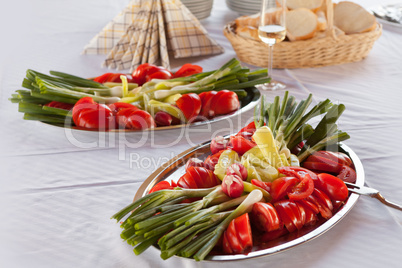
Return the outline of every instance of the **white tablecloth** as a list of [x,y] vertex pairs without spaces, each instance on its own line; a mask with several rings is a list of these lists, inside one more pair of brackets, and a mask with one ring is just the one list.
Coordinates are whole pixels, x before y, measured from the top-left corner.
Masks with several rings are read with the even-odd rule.
[[[15,90],[20,88],[27,68],[45,72],[56,70],[88,77],[92,77],[108,71],[100,67],[105,56],[81,55],[81,51],[90,39],[127,4],[129,0],[37,1],[8,1],[1,14],[0,77],[1,98],[0,113],[0,225],[0,267],[234,267],[315,267],[401,267],[402,212],[391,209],[368,197],[361,197],[350,213],[338,224],[322,236],[282,253],[245,261],[218,263],[192,261],[174,257],[166,261],[161,260],[156,249],[150,249],[138,257],[134,255],[131,248],[119,238],[120,227],[109,217],[130,202],[142,182],[159,166],[175,155],[218,134],[227,134],[235,131],[251,120],[252,112],[205,127],[191,128],[182,132],[175,130],[150,134],[104,135],[93,133],[74,133],[36,122],[22,120],[22,114],[17,112],[17,106],[7,100]],[[339,123],[340,128],[350,134],[351,139],[346,142],[359,156],[364,165],[367,185],[379,190],[390,199],[402,205],[402,162],[402,95],[401,91],[402,73],[402,29],[385,25],[381,36],[366,59],[360,62],[320,68],[275,70],[274,76],[286,83],[291,94],[300,100],[310,93],[314,93],[314,102],[327,98],[347,105]],[[172,60],[172,67],[176,68],[186,62],[198,63],[207,70],[215,69],[236,55],[222,31],[224,25],[239,15],[229,10],[223,0],[215,0],[212,15],[202,22],[214,39],[225,48],[225,53],[217,56]],[[393,1],[361,1],[362,6],[368,7]],[[263,92],[269,99],[283,92]]]

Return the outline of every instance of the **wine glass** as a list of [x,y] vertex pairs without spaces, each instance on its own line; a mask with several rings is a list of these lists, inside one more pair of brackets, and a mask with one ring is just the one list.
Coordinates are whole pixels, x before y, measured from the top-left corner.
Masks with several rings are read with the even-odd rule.
[[279,5],[276,0],[262,0],[262,3],[260,17],[260,21],[258,29],[259,38],[260,38],[262,42],[267,43],[269,48],[268,59],[268,75],[271,79],[270,83],[267,83],[260,86],[261,89],[268,90],[273,90],[282,89],[286,87],[286,85],[277,81],[274,81],[272,77],[273,55],[273,48],[274,44],[278,43],[284,40],[286,35],[286,0],[278,1]]

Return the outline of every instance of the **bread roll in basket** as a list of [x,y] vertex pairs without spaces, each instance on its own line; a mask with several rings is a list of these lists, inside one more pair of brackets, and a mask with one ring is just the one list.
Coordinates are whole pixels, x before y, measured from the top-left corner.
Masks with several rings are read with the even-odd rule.
[[[307,14],[306,10],[300,11],[303,7],[291,10],[288,4],[287,20],[287,38],[283,41],[274,45],[273,68],[300,68],[317,67],[361,61],[368,55],[376,40],[381,36],[382,26],[376,21],[374,16],[353,2],[343,1],[333,5],[332,0],[323,0],[321,7],[310,11],[315,13],[315,19]],[[268,45],[259,40],[257,30],[259,18],[259,14],[248,16],[244,16],[224,26],[224,34],[230,42],[240,60],[249,64],[261,67],[267,67],[268,61]],[[292,23],[291,16],[296,20],[300,17],[304,23]],[[307,29],[304,33],[300,25],[305,25]],[[310,0],[302,0],[306,3]],[[278,4],[282,1],[277,0]]]

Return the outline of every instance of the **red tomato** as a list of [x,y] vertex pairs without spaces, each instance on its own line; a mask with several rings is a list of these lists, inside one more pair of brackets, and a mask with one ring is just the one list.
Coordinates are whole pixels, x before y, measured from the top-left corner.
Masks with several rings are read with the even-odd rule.
[[72,114],[73,116],[73,120],[76,125],[80,127],[92,129],[106,129],[115,127],[115,119],[113,113],[108,106],[96,103],[91,97],[85,97],[81,99],[74,105]]
[[237,134],[238,136],[240,133],[247,132],[254,134],[254,133],[256,130],[255,122],[253,121],[246,126],[241,129]]
[[161,190],[168,189],[172,189],[175,187],[173,186],[167,181],[161,181],[159,182],[154,186],[153,187],[149,192],[148,194]]
[[107,80],[113,73],[106,73],[93,79],[93,81],[100,83],[105,83]]
[[345,183],[339,178],[329,174],[323,173],[322,173],[318,175],[318,179],[315,185],[316,188],[324,192],[331,200],[340,201],[345,201],[348,196],[348,189]]
[[214,171],[215,167],[215,166],[218,162],[220,155],[226,150],[222,150],[212,155],[209,155],[204,162],[206,168],[208,168],[210,170]]
[[337,177],[339,178],[343,181],[353,183],[355,182],[357,177],[356,173],[354,169],[348,166],[344,165],[341,170]]
[[201,100],[202,107],[201,108],[200,114],[203,118],[201,119],[207,119],[213,117],[213,112],[210,116],[211,108],[210,110],[211,102],[212,98],[219,92],[216,91],[206,91],[208,92],[203,92],[199,94],[199,96]]
[[231,145],[233,150],[237,152],[240,155],[242,155],[249,150],[256,146],[257,145],[253,142],[249,140],[248,140],[242,136],[241,136],[235,135],[237,136],[231,136],[230,139]]
[[338,174],[341,170],[343,166],[343,165],[340,164],[319,156],[311,156],[304,162],[303,163],[303,167],[312,170],[320,172],[328,172]]
[[130,129],[134,129],[138,130],[152,128],[156,126],[156,125],[152,117],[148,112],[141,110],[136,107],[132,108],[128,108],[119,110],[116,115],[116,120],[119,126],[123,128]]
[[314,225],[318,219],[317,215],[319,211],[318,212],[318,207],[315,208],[317,208],[317,212],[313,211],[310,206],[303,202],[300,202],[301,200],[297,201],[296,202],[296,203],[299,209],[304,211],[305,215],[304,225]]
[[166,69],[162,67],[147,63],[145,63],[140,65],[133,71],[132,76],[132,82],[136,83],[140,86],[154,78],[167,79],[173,78],[170,72]]
[[300,200],[305,198],[312,194],[312,193],[314,189],[314,183],[309,174],[306,173],[298,184],[294,186],[290,192],[288,194],[289,199],[292,200]]
[[312,195],[308,197],[307,196],[307,200],[314,203],[318,206],[320,213],[323,218],[327,219],[331,218],[333,214],[332,215],[333,206],[331,200],[326,194],[319,190],[315,188]]
[[308,157],[303,164],[304,167],[318,172],[327,172],[338,175],[336,176],[344,181],[355,182],[356,178],[356,174],[353,168],[353,163],[349,157],[345,154],[338,152],[337,153],[326,151],[319,151]]
[[248,250],[252,248],[253,245],[252,238],[251,228],[249,218],[247,212],[239,217],[231,221],[228,227],[225,231],[223,235],[223,249],[225,253],[230,254],[239,254],[244,253]]
[[272,183],[270,182],[266,182],[260,181],[256,179],[252,179],[251,181],[251,185],[252,184],[261,188],[265,190],[269,193],[271,192],[271,187]]
[[222,90],[212,97],[210,107],[210,114],[208,114],[212,117],[220,115],[224,115],[230,113],[239,109],[240,107],[240,103],[237,94],[231,91],[227,90]]
[[299,179],[295,177],[279,177],[272,182],[271,187],[271,191],[270,193],[274,202],[283,199],[299,181]]
[[201,108],[201,100],[199,96],[197,94],[193,93],[189,93],[181,96],[176,102],[177,107],[181,110],[188,121],[191,121],[196,119],[200,112]]
[[284,167],[279,167],[278,170],[281,174],[283,174],[287,176],[300,176],[304,173],[308,173],[313,180],[315,182],[317,179],[317,174],[308,169],[302,167],[292,166],[288,166]]
[[122,82],[120,76],[123,75],[127,77],[127,75],[122,73],[106,73],[93,79],[93,81],[100,83],[113,82],[117,83],[121,83]]
[[258,229],[265,232],[270,232],[282,228],[281,221],[276,210],[271,203],[270,203],[256,202],[258,203],[254,203],[251,214],[252,215],[253,223],[256,227]]
[[184,64],[173,76],[174,78],[179,77],[183,77],[190,76],[195,74],[200,73],[203,71],[203,68],[200,66],[187,63],[188,64]]
[[231,247],[231,245],[228,240],[226,233],[226,230],[223,234],[222,245],[223,252],[227,254],[232,254],[234,253]]
[[146,76],[146,81],[149,81],[153,79],[168,79],[172,78],[172,74],[167,70],[160,69],[159,71],[153,73]]
[[129,116],[128,119],[127,127],[130,129],[134,129],[138,130],[152,128],[156,126],[154,120],[151,115],[147,112],[142,110],[135,110],[132,108],[129,109],[134,110]]
[[280,218],[283,222],[287,230],[290,232],[301,229],[304,223],[302,221],[300,211],[297,206],[293,201],[285,200],[281,200],[274,203],[274,206]]
[[104,82],[108,82],[121,83],[122,81],[120,77],[122,75],[126,76],[125,74],[121,73],[116,73],[112,74],[112,75],[108,77],[107,81]]
[[232,220],[223,235],[224,235],[224,239],[226,239],[228,247],[230,248],[229,250],[225,248],[223,248],[224,252],[227,253],[232,252],[232,254],[236,254],[241,253],[243,249],[237,236],[236,233],[234,222],[234,220]]
[[184,175],[180,177],[180,178],[177,183],[178,188],[179,187],[192,189],[203,188],[208,188],[213,187],[219,184],[220,183],[217,178],[213,171],[203,167],[198,167],[190,166]]
[[243,248],[243,252],[247,250],[252,248],[253,244],[252,237],[252,232],[248,213],[246,213],[234,219],[234,223],[236,230],[237,235],[241,244]]
[[90,97],[83,97],[85,98],[81,98],[74,106],[72,112],[73,121],[76,122],[81,111],[91,109],[96,109],[96,102]]
[[134,105],[130,104],[131,103],[115,102],[117,103],[109,104],[108,106],[112,111],[114,114],[115,116],[120,110],[128,108],[138,109],[139,111],[139,108]]
[[45,106],[56,108],[67,110],[71,110],[74,106],[74,104],[66,103],[56,101],[52,101],[49,103],[45,104]]
[[298,204],[303,204],[303,207],[306,209],[307,208],[312,211],[313,211],[314,214],[318,214],[319,213],[319,209],[317,204],[314,202],[308,201],[307,199],[304,199],[296,201]]
[[329,160],[339,163],[343,165],[352,166],[353,163],[351,159],[345,154],[340,152],[324,151],[318,151],[314,153],[313,152],[313,156],[318,156],[326,158]]

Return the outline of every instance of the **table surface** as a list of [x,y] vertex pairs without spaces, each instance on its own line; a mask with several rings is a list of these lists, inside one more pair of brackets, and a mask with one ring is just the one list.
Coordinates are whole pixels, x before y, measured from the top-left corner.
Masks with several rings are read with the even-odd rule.
[[[22,120],[22,114],[17,112],[17,106],[7,100],[14,91],[21,88],[21,82],[28,68],[41,71],[58,70],[91,78],[108,70],[101,67],[104,55],[81,55],[82,49],[97,32],[127,5],[128,0],[47,1],[43,0],[31,1],[10,1],[0,19],[3,36],[0,49],[0,111],[0,215],[0,267],[200,267],[228,267],[244,265],[255,267],[375,267],[400,267],[402,240],[402,212],[386,207],[376,200],[361,196],[350,213],[339,223],[322,236],[282,253],[245,261],[217,263],[195,261],[174,257],[166,261],[161,261],[157,250],[152,248],[139,256],[133,255],[132,248],[119,238],[120,227],[109,217],[130,202],[142,182],[158,167],[169,159],[190,147],[208,140],[215,136],[235,132],[252,119],[252,112],[208,126],[178,130],[121,135],[73,132],[35,122]],[[383,32],[367,58],[360,62],[319,68],[274,70],[274,76],[286,83],[291,94],[301,99],[312,93],[314,103],[327,98],[347,106],[338,126],[350,134],[351,139],[346,142],[359,156],[364,166],[367,184],[379,190],[389,199],[402,204],[402,186],[400,169],[402,161],[402,93],[401,89],[402,75],[402,28],[384,25]],[[200,64],[207,70],[215,69],[236,55],[222,31],[224,25],[239,15],[226,7],[225,1],[215,0],[211,16],[201,21],[212,37],[226,49],[222,55],[184,59],[172,59],[172,68],[176,69],[185,62]],[[361,1],[364,8],[396,1]],[[270,100],[276,95],[282,95],[283,91],[262,93]]]

